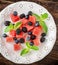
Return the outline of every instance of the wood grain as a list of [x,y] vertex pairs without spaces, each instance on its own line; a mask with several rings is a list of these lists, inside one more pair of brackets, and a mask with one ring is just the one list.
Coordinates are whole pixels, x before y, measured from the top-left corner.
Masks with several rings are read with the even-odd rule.
[[[53,15],[56,24],[56,27],[57,27],[57,39],[54,46],[53,49],[51,52],[48,56],[46,56],[44,59],[38,62],[29,65],[58,65],[58,0],[26,0],[26,1],[32,1],[42,5],[43,6]],[[8,5],[15,2],[20,1],[20,0],[0,0],[0,11],[3,10]],[[11,62],[4,58],[0,53],[0,65],[19,65]],[[22,1],[22,0],[21,0]],[[25,0],[24,1],[25,1]],[[20,65],[21,65],[21,64]]]

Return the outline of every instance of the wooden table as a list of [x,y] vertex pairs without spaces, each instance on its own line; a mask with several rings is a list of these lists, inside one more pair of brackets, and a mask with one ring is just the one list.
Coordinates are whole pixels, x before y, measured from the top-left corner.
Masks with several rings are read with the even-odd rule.
[[[36,3],[40,4],[45,7],[53,16],[55,20],[55,21],[57,28],[58,29],[58,3],[57,0],[32,0],[33,2],[36,2]],[[48,56],[47,56],[42,60],[41,61],[29,65],[58,65],[58,36],[57,36],[57,39],[52,51],[51,52]],[[20,0],[0,0],[0,11],[3,9],[8,5],[17,1],[20,1]],[[5,59],[0,53],[0,65],[18,65],[11,62]],[[27,1],[31,1],[31,0],[27,0]],[[57,33],[58,33],[58,30],[57,30]],[[58,35],[58,34],[57,34]]]

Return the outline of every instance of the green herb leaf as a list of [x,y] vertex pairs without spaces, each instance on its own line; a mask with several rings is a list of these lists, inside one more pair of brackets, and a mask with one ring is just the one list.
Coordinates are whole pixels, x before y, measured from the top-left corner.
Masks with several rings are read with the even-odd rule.
[[36,50],[40,49],[38,47],[33,45],[34,46],[30,46],[29,42],[26,42],[26,46],[31,49]]
[[42,20],[46,20],[44,19],[48,18],[48,14],[46,13],[42,14],[41,15]]
[[44,32],[47,33],[48,29],[48,28],[45,22],[43,21],[41,21],[39,22],[42,27]]
[[28,50],[30,49],[26,48],[22,50],[20,56],[21,54],[21,56],[26,54],[30,51]]
[[17,22],[14,26],[14,28],[15,30],[21,26],[22,22]]
[[4,32],[8,32],[14,28],[13,24],[9,23],[11,24],[5,28]]

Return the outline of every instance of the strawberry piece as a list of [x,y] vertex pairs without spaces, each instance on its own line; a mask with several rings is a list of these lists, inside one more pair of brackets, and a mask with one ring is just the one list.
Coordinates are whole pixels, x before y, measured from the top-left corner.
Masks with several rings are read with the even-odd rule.
[[32,21],[30,22],[35,23],[36,21],[36,20],[35,16],[29,16],[29,21]]
[[12,21],[15,22],[16,22],[20,19],[19,16],[14,16],[12,13],[10,16]]
[[21,49],[21,45],[19,44],[14,44],[14,50],[17,51]]
[[16,35],[16,31],[14,30],[10,30],[10,35],[13,37],[17,36]]
[[6,37],[6,42],[13,42],[13,38],[11,37]]
[[41,34],[42,30],[41,26],[37,26],[39,27],[35,27],[33,31],[33,34],[37,36]]

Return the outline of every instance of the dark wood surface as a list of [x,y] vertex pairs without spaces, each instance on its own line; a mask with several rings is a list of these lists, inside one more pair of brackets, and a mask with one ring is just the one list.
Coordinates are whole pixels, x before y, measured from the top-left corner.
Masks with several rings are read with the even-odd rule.
[[[32,1],[42,5],[43,6],[52,14],[55,20],[55,21],[57,28],[57,35],[58,35],[58,0],[26,0],[28,1]],[[58,65],[58,36],[57,37],[57,39],[52,51],[51,52],[51,53],[42,60],[38,62],[31,64],[29,65]],[[2,10],[8,5],[15,2],[19,1],[21,0],[0,0],[0,12]],[[6,59],[0,54],[0,65],[18,65],[16,64],[11,62]],[[20,65],[21,65],[21,64],[20,63]]]

